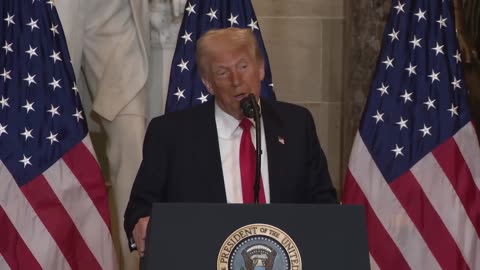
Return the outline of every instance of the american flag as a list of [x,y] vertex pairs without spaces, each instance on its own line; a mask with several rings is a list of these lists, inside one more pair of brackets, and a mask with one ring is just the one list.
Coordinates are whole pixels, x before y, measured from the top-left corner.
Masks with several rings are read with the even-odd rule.
[[211,98],[206,88],[203,84],[198,73],[195,56],[196,41],[207,31],[211,29],[217,29],[229,27],[250,28],[255,33],[265,60],[265,78],[262,82],[261,96],[266,98],[275,99],[271,73],[268,58],[260,31],[260,27],[250,0],[192,0],[187,2],[182,23],[179,32],[176,48],[172,62],[170,76],[166,107],[165,111],[170,112],[183,109],[188,108],[194,105],[203,103]]
[[394,0],[385,30],[383,44],[367,102],[351,154],[345,185],[343,202],[347,204],[364,204],[366,211],[370,257],[373,269],[480,269],[480,150],[467,104],[467,91],[463,77],[461,58],[457,40],[452,1],[432,0]]
[[116,264],[110,229],[110,225],[105,185],[87,132],[87,128],[63,31],[53,1],[39,0],[2,0],[0,4],[1,17],[0,26],[0,40],[2,48],[0,52],[0,240],[0,269],[116,269]]

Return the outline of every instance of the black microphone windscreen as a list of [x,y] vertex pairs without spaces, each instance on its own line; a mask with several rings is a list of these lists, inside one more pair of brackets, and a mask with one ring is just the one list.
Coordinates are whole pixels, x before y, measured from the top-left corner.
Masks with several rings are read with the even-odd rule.
[[240,106],[242,110],[244,115],[249,118],[253,118],[255,114],[254,106],[255,106],[250,97],[251,96],[247,96],[240,101]]

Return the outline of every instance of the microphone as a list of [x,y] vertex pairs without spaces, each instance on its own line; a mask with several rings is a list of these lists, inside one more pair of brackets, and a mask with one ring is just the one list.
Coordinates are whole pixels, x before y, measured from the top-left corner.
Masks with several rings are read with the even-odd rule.
[[258,113],[259,115],[259,110],[258,105],[255,98],[254,94],[252,94],[250,93],[247,97],[243,98],[240,102],[240,106],[245,116],[249,118],[254,118],[255,121],[255,114]]
[[254,193],[254,203],[257,204],[259,203],[260,179],[261,171],[261,153],[262,155],[261,146],[261,127],[260,116],[261,118],[260,110],[255,98],[254,94],[250,93],[247,97],[243,98],[240,102],[240,106],[245,116],[249,118],[253,118],[255,123],[256,137],[256,168],[255,172]]

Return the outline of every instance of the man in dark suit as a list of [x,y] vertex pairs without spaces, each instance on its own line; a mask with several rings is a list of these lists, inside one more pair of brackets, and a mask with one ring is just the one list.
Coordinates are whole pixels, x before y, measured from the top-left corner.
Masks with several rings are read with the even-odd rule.
[[261,81],[264,77],[264,62],[255,38],[250,29],[229,28],[207,32],[197,43],[197,61],[203,82],[214,99],[206,103],[190,109],[169,114],[153,119],[148,128],[144,143],[143,160],[131,192],[131,196],[125,215],[125,229],[128,237],[134,240],[141,255],[144,251],[144,240],[153,202],[198,202],[243,203],[251,202],[249,195],[254,186],[245,188],[244,171],[242,152],[244,140],[250,140],[255,128],[250,128],[240,106],[240,101],[250,93],[254,94],[261,108],[262,147],[261,186],[260,202],[271,203],[337,203],[336,193],[331,183],[326,160],[317,138],[313,119],[309,111],[299,106],[281,102],[259,99]]

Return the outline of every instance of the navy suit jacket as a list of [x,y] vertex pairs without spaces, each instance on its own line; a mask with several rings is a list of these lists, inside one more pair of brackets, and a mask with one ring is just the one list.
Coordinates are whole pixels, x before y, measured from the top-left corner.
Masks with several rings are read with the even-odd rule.
[[[129,237],[139,218],[149,216],[153,202],[199,202],[226,203],[226,197],[214,110],[214,100],[187,110],[172,113],[153,119],[148,127],[144,143],[143,160],[132,188],[130,199],[125,214],[125,229]],[[284,102],[261,100],[261,108],[267,146],[270,193],[271,203],[337,203],[336,191],[332,185],[325,156],[319,144],[313,119],[309,111],[302,107]]]

